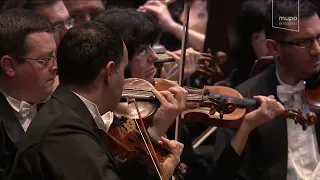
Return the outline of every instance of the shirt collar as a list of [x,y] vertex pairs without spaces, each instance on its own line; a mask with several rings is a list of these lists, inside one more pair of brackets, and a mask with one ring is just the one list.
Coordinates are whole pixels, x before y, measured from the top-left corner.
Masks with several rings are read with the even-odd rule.
[[280,85],[291,87],[293,88],[299,85],[300,84],[305,84],[305,81],[302,80],[300,81],[295,85],[290,85],[285,83],[281,80],[279,76],[278,71],[276,71],[276,75]]
[[20,113],[22,109],[21,108],[22,104],[26,104],[27,106],[31,106],[35,108],[35,110],[36,108],[37,110],[36,105],[32,105],[25,101],[21,101],[14,98],[1,91],[0,91],[5,97],[8,102],[15,112],[17,114],[19,114]]
[[76,95],[81,99],[86,106],[96,123],[99,129],[100,129],[107,133],[113,121],[113,114],[114,113],[110,112],[105,113],[102,117],[98,109],[97,105],[92,102],[88,100],[82,96],[74,92],[72,92]]

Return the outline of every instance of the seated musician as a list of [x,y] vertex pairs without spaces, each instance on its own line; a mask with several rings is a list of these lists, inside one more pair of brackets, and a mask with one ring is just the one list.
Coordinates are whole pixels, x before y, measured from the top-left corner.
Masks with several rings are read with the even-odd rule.
[[[32,180],[41,179],[64,179],[68,180],[95,179],[122,179],[115,164],[114,159],[109,150],[115,147],[106,147],[103,141],[103,134],[108,132],[110,125],[103,121],[101,114],[111,111],[116,107],[120,100],[124,83],[124,71],[128,63],[128,55],[126,47],[117,32],[110,30],[104,24],[97,22],[89,21],[77,25],[70,29],[62,39],[58,48],[57,54],[60,84],[53,94],[51,99],[43,105],[38,115],[32,123],[26,134],[26,138],[19,153],[16,158],[14,170],[10,179],[28,179]],[[182,144],[176,141],[167,139],[162,137],[161,140],[164,146],[168,147],[171,152],[162,165],[165,176],[168,180],[179,161],[183,146]],[[157,175],[148,177],[158,179]]]
[[33,119],[37,112],[37,105],[47,100],[53,91],[53,84],[57,69],[55,57],[56,46],[52,27],[49,21],[45,18],[31,11],[20,9],[14,9],[10,10],[6,10],[0,13],[0,105],[0,179],[5,179],[12,167],[18,146],[22,142],[29,125]]
[[[320,21],[316,7],[306,0],[295,1],[289,0],[274,1],[268,5],[266,14],[267,22],[265,26],[266,39],[265,44],[269,51],[275,59],[275,66],[270,67],[255,77],[239,85],[236,89],[244,96],[248,97],[260,94],[274,95],[286,107],[290,107],[301,110],[304,116],[311,110],[304,101],[303,93],[305,88],[304,80],[319,72],[320,68]],[[313,126],[309,126],[305,131],[291,119],[289,119],[284,116],[280,116],[269,122],[255,129],[250,135],[247,146],[241,153],[244,157],[244,164],[241,169],[232,179],[251,179],[268,180],[272,179],[309,180],[319,179],[320,168],[319,149],[319,135],[320,131],[318,122]],[[229,144],[234,132],[228,129],[220,129],[217,133],[216,146],[223,149],[224,145]],[[297,18],[299,22],[294,20],[290,23],[279,21],[282,17],[293,17]],[[215,151],[217,159],[222,151]],[[291,30],[284,30],[277,28],[273,28],[275,26]],[[227,168],[221,171],[230,172]],[[281,24],[288,24],[284,26]]]
[[[156,38],[156,25],[154,20],[142,12],[139,12],[134,9],[122,9],[114,8],[97,14],[93,19],[95,21],[104,22],[107,27],[111,27],[121,34],[125,43],[128,44],[127,49],[128,47],[129,62],[126,77],[142,78],[154,84],[155,80],[153,76],[155,74],[153,63],[157,58],[156,54],[151,47]],[[242,124],[231,145],[225,149],[224,154],[220,159],[218,164],[211,167],[203,161],[201,159],[193,150],[189,135],[184,126],[182,128],[181,142],[184,144],[184,149],[180,160],[188,165],[188,172],[185,179],[210,179],[214,178],[221,179],[229,173],[223,174],[219,171],[227,167],[231,170],[237,169],[240,165],[241,159],[238,154],[242,151],[246,143],[246,139],[251,130],[260,125],[272,119],[283,111],[283,107],[271,97],[257,97],[258,100],[262,102],[261,108],[246,115]],[[157,135],[159,136],[163,136],[171,125],[174,119],[157,118],[152,120],[155,126],[162,126],[158,128],[163,130]],[[141,177],[140,174],[136,176],[129,174],[130,177]],[[123,166],[125,170],[128,168],[127,164]],[[131,167],[132,169],[138,166],[135,166]],[[164,115],[166,111],[162,111]]]

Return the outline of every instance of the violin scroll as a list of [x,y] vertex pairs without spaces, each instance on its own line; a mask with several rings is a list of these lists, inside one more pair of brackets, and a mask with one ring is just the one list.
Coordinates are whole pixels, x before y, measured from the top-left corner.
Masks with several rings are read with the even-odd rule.
[[308,125],[309,126],[310,126],[315,124],[317,120],[317,115],[313,112],[308,112],[306,116],[308,117],[306,118],[304,118],[301,111],[299,110],[295,110],[290,108],[285,111],[284,116],[287,118],[293,119],[294,120],[296,124],[300,124],[301,125],[303,130],[306,130]]
[[220,119],[222,120],[223,118],[223,114],[229,114],[233,112],[236,108],[236,104],[234,102],[231,98],[227,98],[223,99],[220,95],[216,94],[213,97],[211,92],[210,89],[206,89],[202,90],[203,89],[198,89],[186,88],[185,86],[185,88],[189,93],[196,94],[201,94],[203,98],[199,99],[200,103],[198,104],[199,105],[192,108],[204,107],[209,108],[209,112],[207,113],[210,115],[214,115],[217,111],[220,115]]
[[[211,101],[217,102],[217,106],[215,106],[215,109],[219,112],[221,116],[220,117],[221,121],[223,118],[223,114],[229,114],[233,112],[236,108],[236,105],[233,99],[231,98],[227,98],[223,99],[219,94],[214,94],[213,97],[210,98]],[[207,89],[209,92],[208,96],[210,93],[211,92]]]

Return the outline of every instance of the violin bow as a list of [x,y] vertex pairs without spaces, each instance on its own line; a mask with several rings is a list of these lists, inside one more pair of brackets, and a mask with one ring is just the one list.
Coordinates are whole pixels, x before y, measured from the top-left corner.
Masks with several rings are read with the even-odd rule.
[[[181,49],[182,59],[179,74],[179,84],[182,88],[184,85],[183,83],[184,79],[184,71],[186,55],[186,47],[188,39],[188,31],[189,23],[190,5],[190,0],[185,0],[184,8],[185,10],[185,15],[183,25],[183,29],[184,33],[181,45]],[[176,121],[175,130],[175,140],[179,141],[180,140],[181,132],[181,114],[177,117]]]
[[[155,167],[160,179],[161,180],[167,180],[166,175],[165,177],[164,171],[156,154],[156,152],[152,144],[151,140],[149,136],[146,128],[143,121],[137,104],[134,98],[127,98],[127,100],[129,107],[132,103],[134,104],[134,108],[137,112],[139,118],[140,126],[136,119],[134,119],[135,122],[139,132],[140,132],[142,139],[145,144],[149,154]],[[130,106],[129,109],[131,109]]]

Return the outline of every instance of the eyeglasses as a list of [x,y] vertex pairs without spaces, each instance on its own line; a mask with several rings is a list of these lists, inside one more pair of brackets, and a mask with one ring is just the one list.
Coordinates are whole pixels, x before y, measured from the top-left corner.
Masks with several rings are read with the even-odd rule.
[[318,35],[318,36],[310,38],[302,39],[303,40],[291,41],[277,40],[275,40],[281,44],[286,45],[288,45],[297,46],[301,48],[308,48],[312,46],[314,42],[315,39],[318,43],[320,46],[320,35]]
[[68,19],[69,20],[62,22],[57,23],[59,24],[54,25],[54,31],[56,32],[61,29],[61,28],[63,25],[67,27],[68,29],[72,27],[73,27],[74,23],[75,22],[73,18],[72,18]]
[[50,57],[40,59],[28,57],[19,56],[19,58],[23,59],[27,59],[36,61],[40,64],[45,67],[52,67],[57,58],[55,57],[57,56],[48,56]]

